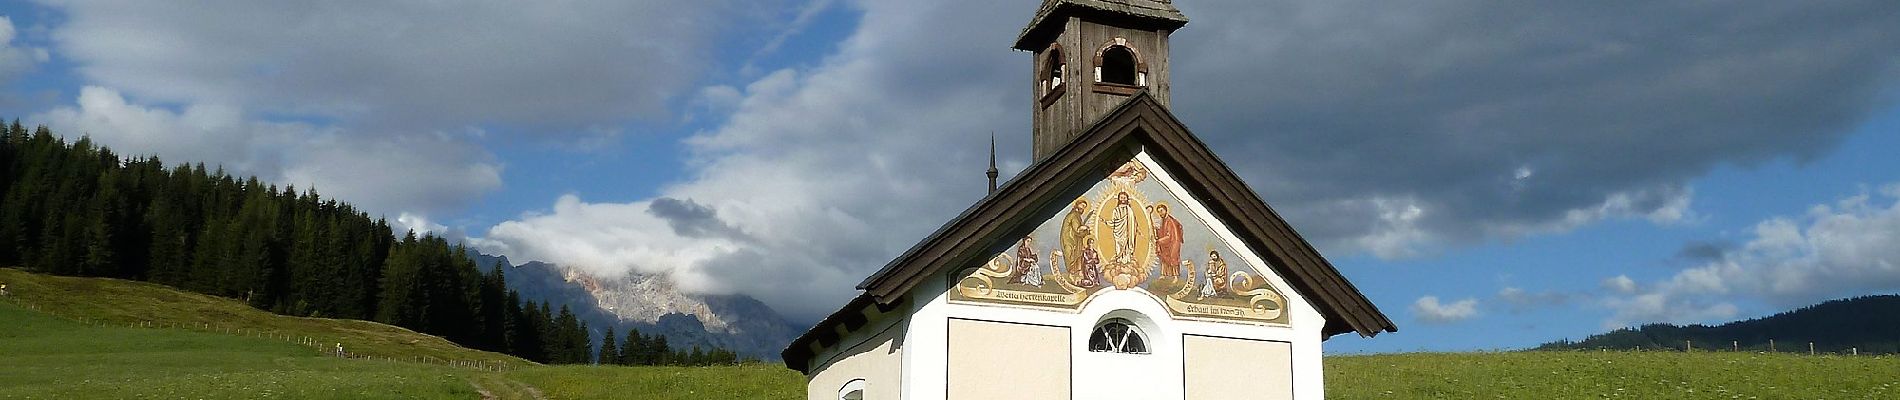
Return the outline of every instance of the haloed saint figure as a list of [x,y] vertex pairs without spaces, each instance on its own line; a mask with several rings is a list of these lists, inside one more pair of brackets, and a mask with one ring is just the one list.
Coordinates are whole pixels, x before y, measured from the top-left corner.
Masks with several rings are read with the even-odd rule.
[[1016,263],[1013,269],[1011,283],[1023,284],[1033,286],[1043,286],[1042,274],[1038,264],[1039,258],[1034,249],[1034,238],[1026,237],[1019,241],[1017,248]]
[[1181,223],[1172,216],[1166,203],[1158,203],[1150,206],[1151,220],[1154,231],[1154,241],[1161,277],[1178,280],[1181,276],[1181,249],[1183,242],[1183,229]]
[[1062,250],[1067,273],[1075,277],[1075,286],[1083,288],[1092,288],[1098,286],[1102,277],[1099,255],[1094,248],[1094,238],[1093,227],[1094,213],[1087,199],[1078,198],[1072,205],[1063,222],[1060,231]]

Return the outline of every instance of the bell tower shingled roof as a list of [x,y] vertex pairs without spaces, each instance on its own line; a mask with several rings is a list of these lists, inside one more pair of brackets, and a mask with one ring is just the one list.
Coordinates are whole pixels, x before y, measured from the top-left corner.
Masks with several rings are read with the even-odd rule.
[[1188,18],[1173,5],[1171,0],[1045,0],[1029,24],[1019,35],[1015,49],[1027,51],[1037,51],[1051,29],[1059,30],[1059,27],[1044,26],[1050,23],[1060,24],[1064,16],[1071,12],[1082,12],[1113,16],[1117,15],[1127,19],[1144,20],[1158,28],[1171,30],[1180,28],[1188,22]]

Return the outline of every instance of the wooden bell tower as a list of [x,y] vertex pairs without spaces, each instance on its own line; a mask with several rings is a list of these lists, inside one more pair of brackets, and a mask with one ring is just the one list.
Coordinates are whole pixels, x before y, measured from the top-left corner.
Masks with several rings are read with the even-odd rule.
[[1079,133],[1134,94],[1145,89],[1165,106],[1169,103],[1169,35],[1189,21],[1169,0],[1045,0],[1033,19],[1020,35],[1013,48],[1034,53],[1033,76],[1033,155],[1038,161],[1070,142]]

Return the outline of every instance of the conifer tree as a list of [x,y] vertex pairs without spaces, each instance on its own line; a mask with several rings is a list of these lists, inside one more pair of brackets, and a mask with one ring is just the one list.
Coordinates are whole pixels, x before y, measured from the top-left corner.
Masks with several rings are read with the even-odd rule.
[[511,354],[519,354],[520,327],[523,323],[522,319],[522,308],[519,294],[513,290],[509,290],[506,297],[504,313],[504,352]]
[[426,299],[420,292],[420,267],[411,253],[418,246],[415,232],[411,231],[405,235],[404,239],[393,246],[386,259],[380,285],[383,289],[377,307],[377,321],[389,324],[415,329],[421,326],[422,319],[421,308],[426,306]]
[[548,336],[549,347],[548,352],[552,363],[587,363],[588,352],[585,345],[585,333],[581,331],[580,323],[569,307],[563,304],[552,321]]
[[81,241],[84,245],[84,252],[75,274],[85,276],[117,276],[116,270],[119,265],[115,255],[118,246],[115,240],[113,223],[121,210],[117,208],[118,191],[115,179],[117,175],[115,171],[108,171],[98,177],[98,190],[89,203],[82,221],[83,231]]
[[615,330],[611,326],[606,328],[598,354],[596,363],[603,365],[614,365],[619,364],[621,354],[619,348],[616,344]]
[[621,353],[618,363],[622,365],[651,365],[643,355],[644,349],[646,348],[645,339],[637,328],[629,328],[626,338],[622,343],[623,347]]
[[498,261],[480,282],[478,300],[481,338],[478,342],[481,348],[494,351],[504,351],[507,347],[507,335],[508,297],[504,274],[504,265]]
[[648,350],[653,356],[649,365],[675,365],[677,357],[673,355],[667,340],[666,336],[655,334],[649,341],[650,348]]
[[571,341],[568,346],[571,350],[570,358],[573,363],[582,364],[586,364],[591,363],[595,353],[588,324],[583,321],[573,328],[573,331],[569,338]]
[[537,307],[536,302],[530,300],[524,302],[520,315],[517,319],[516,339],[513,354],[531,361],[546,363],[550,362],[548,357],[546,335],[547,317],[544,312],[545,306]]
[[189,238],[184,229],[179,210],[170,193],[160,193],[152,199],[151,211],[147,215],[150,232],[147,275],[152,282],[174,286],[182,286],[190,262],[189,253]]

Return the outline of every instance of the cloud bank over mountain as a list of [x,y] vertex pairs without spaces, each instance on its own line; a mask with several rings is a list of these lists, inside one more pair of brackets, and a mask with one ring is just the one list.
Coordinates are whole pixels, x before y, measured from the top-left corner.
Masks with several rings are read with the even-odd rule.
[[[140,1],[46,1],[40,3],[60,16],[47,35],[54,55],[73,64],[73,74],[87,83],[73,104],[34,114],[30,122],[52,125],[57,131],[88,135],[126,154],[156,154],[168,160],[221,164],[233,170],[347,199],[374,213],[443,216],[503,187],[500,172],[506,167],[485,141],[495,134],[538,136],[553,140],[585,140],[619,133],[629,121],[671,120],[672,104],[689,95],[715,55],[709,48],[728,30],[787,6],[778,2],[655,2],[591,1],[554,3],[385,1],[299,3],[218,1],[181,4]],[[0,41],[0,79],[13,74],[21,51]],[[11,39],[13,30],[0,28],[0,39]]]

